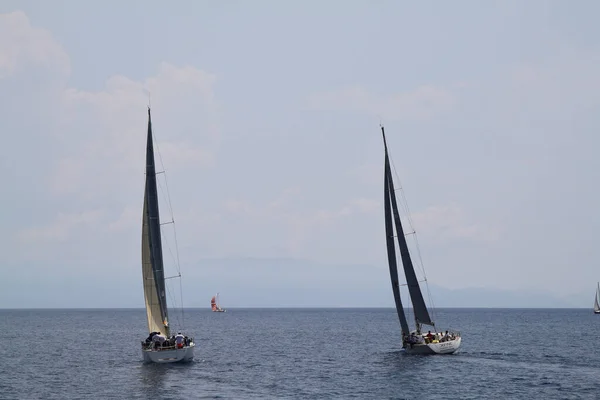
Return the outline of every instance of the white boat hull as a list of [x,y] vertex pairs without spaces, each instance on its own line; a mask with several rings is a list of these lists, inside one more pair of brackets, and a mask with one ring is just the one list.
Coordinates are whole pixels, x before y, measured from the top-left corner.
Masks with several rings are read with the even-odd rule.
[[457,337],[456,339],[448,341],[436,343],[407,345],[405,349],[406,353],[413,354],[421,354],[425,355],[430,354],[451,354],[455,352],[459,349],[461,342],[461,337]]
[[184,347],[180,349],[172,349],[158,350],[152,349],[150,350],[142,349],[142,353],[144,362],[149,363],[167,363],[188,362],[192,360],[194,356],[195,343],[192,343],[188,346]]

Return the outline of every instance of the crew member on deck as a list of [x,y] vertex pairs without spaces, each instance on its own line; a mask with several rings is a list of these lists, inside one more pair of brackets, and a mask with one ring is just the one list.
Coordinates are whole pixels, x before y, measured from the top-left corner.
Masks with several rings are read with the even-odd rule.
[[153,341],[153,337],[158,334],[160,333],[158,332],[151,332],[146,340],[145,340],[147,344],[148,344]]
[[183,348],[184,346],[184,337],[181,333],[179,331],[175,337],[176,348]]
[[428,331],[428,334],[426,336],[427,340],[426,343],[431,343],[434,337],[434,335],[430,332],[432,331]]
[[159,332],[155,335],[154,335],[153,339],[152,339],[155,345],[155,348],[157,348],[161,345],[166,341],[166,337]]

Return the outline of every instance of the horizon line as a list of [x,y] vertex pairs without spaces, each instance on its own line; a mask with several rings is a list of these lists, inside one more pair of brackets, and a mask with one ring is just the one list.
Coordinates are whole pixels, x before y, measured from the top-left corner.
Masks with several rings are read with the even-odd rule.
[[[386,309],[395,310],[394,306],[326,306],[322,307],[308,306],[263,306],[237,307],[225,307],[225,309],[249,310],[276,309],[300,309],[305,310],[309,309],[318,310],[345,309],[362,309],[366,310],[373,309]],[[75,311],[82,310],[145,310],[145,307],[0,307],[0,311],[5,311],[20,310],[24,311],[29,310],[71,310]],[[589,307],[496,307],[482,307],[461,306],[457,307],[437,307],[433,310],[447,310],[460,309],[467,310],[471,309],[484,310],[557,310],[581,310],[591,308]],[[211,311],[211,307],[195,307],[183,307],[184,310],[202,310]],[[173,310],[181,310],[181,307],[172,307]],[[410,310],[413,308],[405,308],[405,310]]]

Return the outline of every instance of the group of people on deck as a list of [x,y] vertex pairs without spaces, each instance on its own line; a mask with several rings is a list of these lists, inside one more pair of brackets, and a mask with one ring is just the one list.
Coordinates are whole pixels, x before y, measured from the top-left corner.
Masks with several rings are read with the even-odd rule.
[[182,348],[189,345],[190,341],[188,337],[183,335],[179,332],[169,338],[159,332],[151,332],[147,338],[144,343],[146,348],[153,348],[157,350],[169,348],[169,349],[176,348]]
[[432,333],[430,330],[426,335],[423,335],[419,332],[416,333],[412,332],[408,335],[403,334],[403,341],[405,345],[407,344],[411,346],[411,347],[416,344],[425,344],[450,341],[456,339],[455,334],[446,330],[445,333],[439,332]]

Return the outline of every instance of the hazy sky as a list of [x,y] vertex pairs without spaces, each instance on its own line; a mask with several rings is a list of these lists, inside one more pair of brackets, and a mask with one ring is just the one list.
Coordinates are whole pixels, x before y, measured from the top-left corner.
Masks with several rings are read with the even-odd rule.
[[213,292],[220,291],[225,305],[393,305],[386,258],[383,216],[383,153],[379,122],[386,126],[391,154],[407,196],[430,284],[444,289],[481,288],[534,291],[583,301],[578,305],[588,307],[600,276],[598,154],[600,142],[600,29],[597,25],[600,3],[595,1],[301,1],[19,1],[5,0],[0,3],[0,111],[2,206],[0,213],[0,307],[143,307],[140,244],[148,90],[151,94],[155,133],[166,169],[179,242],[186,305],[206,307]]

